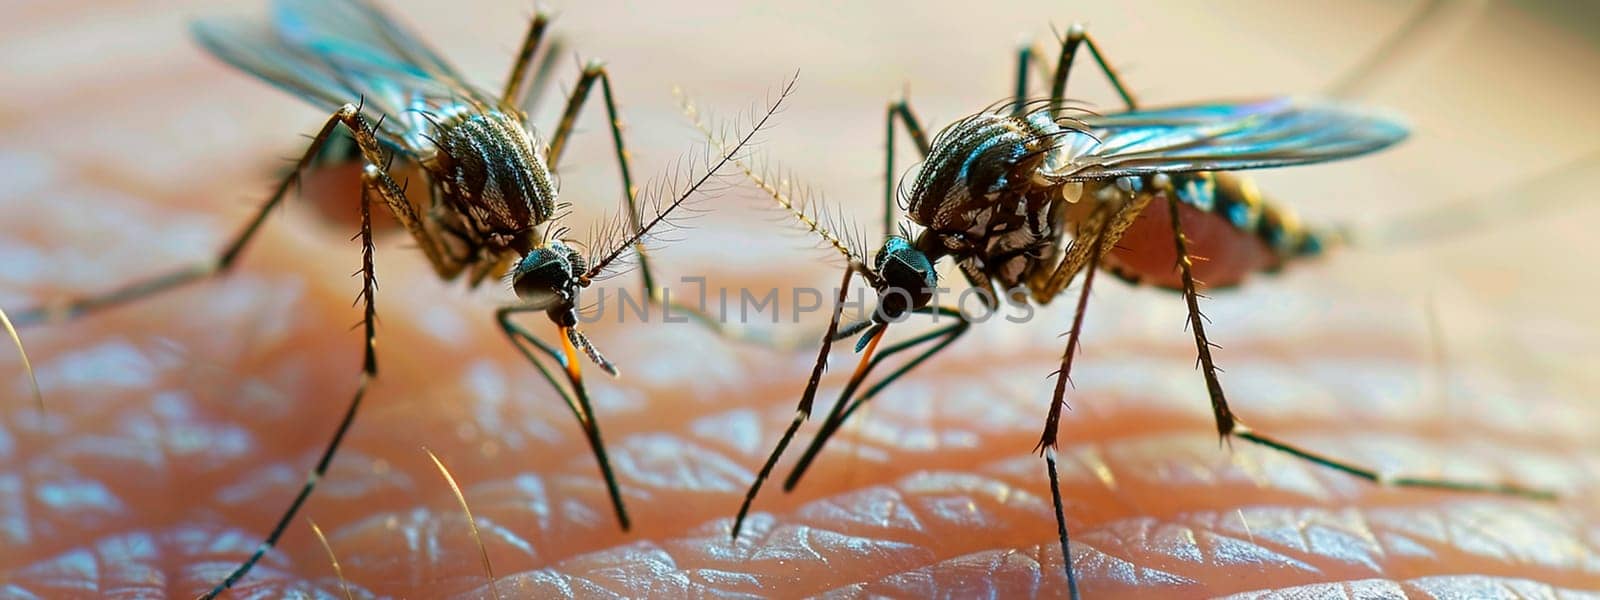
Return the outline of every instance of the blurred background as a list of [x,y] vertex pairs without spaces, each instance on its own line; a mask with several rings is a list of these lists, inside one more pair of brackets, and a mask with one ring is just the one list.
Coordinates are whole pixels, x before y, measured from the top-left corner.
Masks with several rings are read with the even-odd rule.
[[[1600,8],[1588,2],[1495,2],[1438,23],[1411,58],[1385,68],[1358,100],[1405,114],[1414,133],[1401,147],[1359,160],[1258,173],[1260,187],[1313,222],[1373,225],[1466,198],[1485,198],[1505,216],[1473,234],[1385,249],[1354,249],[1206,301],[1235,411],[1259,429],[1392,470],[1518,481],[1563,492],[1560,505],[1377,489],[1242,445],[1218,449],[1177,295],[1099,284],[1062,439],[1075,556],[1087,593],[1204,596],[1337,586],[1441,597],[1596,590],[1600,520],[1593,494],[1600,475],[1599,337],[1592,233],[1600,123]],[[983,326],[874,404],[793,495],[772,488],[758,502],[753,540],[726,542],[727,517],[786,421],[814,356],[733,345],[685,324],[599,328],[595,339],[627,376],[591,382],[639,528],[617,532],[571,417],[494,329],[490,310],[514,298],[492,282],[476,292],[439,282],[407,240],[391,237],[379,244],[380,380],[332,472],[303,513],[321,523],[359,594],[426,596],[488,594],[474,549],[447,489],[416,446],[429,444],[454,470],[478,516],[504,592],[626,595],[722,592],[764,595],[981,593],[1059,595],[1063,589],[1036,439],[1071,308],[1057,302],[1029,324]],[[355,206],[334,187],[276,213],[231,276],[70,324],[23,329],[48,406],[39,413],[12,351],[0,357],[0,591],[18,597],[193,596],[251,550],[291,497],[353,390],[358,361],[352,228],[313,206]],[[1319,6],[1262,2],[710,3],[588,2],[559,5],[553,30],[569,44],[556,81],[571,86],[581,58],[608,62],[641,178],[664,171],[697,141],[671,94],[674,86],[724,116],[757,104],[798,70],[799,87],[761,147],[869,229],[879,219],[885,102],[906,93],[932,130],[1009,95],[1017,46],[1081,21],[1146,104],[1320,92],[1367,58],[1421,6],[1415,2],[1349,2]],[[263,2],[12,2],[0,9],[0,302],[11,312],[44,299],[96,291],[212,255],[245,220],[325,113],[208,58],[187,36],[187,21],[217,14],[262,14]],[[834,286],[837,263],[749,192],[729,190],[653,261],[662,279],[704,274],[714,287]],[[524,1],[380,2],[483,87],[498,90],[533,9]],[[620,195],[599,105],[589,106],[561,174],[576,233],[617,210]],[[245,584],[261,596],[341,594],[322,548],[301,522]],[[1101,77],[1081,61],[1071,91],[1100,111],[1118,107]],[[563,103],[550,96],[532,122],[550,130]],[[1538,176],[1587,157],[1589,168]],[[1529,216],[1519,205],[1556,204]]]

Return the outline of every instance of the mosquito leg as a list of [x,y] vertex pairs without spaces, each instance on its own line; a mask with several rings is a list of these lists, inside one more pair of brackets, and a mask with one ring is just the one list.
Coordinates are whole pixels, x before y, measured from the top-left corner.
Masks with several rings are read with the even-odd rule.
[[[220,583],[201,597],[207,599],[215,597],[244,577],[263,556],[274,547],[327,470],[343,439],[353,423],[369,383],[377,374],[375,343],[375,326],[376,320],[375,299],[376,283],[373,259],[374,250],[371,226],[371,196],[377,186],[374,178],[366,177],[364,183],[361,206],[362,224],[360,235],[362,246],[362,289],[359,298],[363,303],[364,356],[358,386],[331,439],[300,490],[267,537],[258,547],[255,552]],[[360,118],[351,112],[355,125],[364,126]],[[316,148],[312,147],[307,156],[314,156]],[[377,168],[368,164],[369,173]],[[346,106],[353,111],[356,107]]]
[[[525,328],[511,320],[514,315],[525,312],[542,312],[542,310],[523,306],[508,306],[496,310],[496,318],[503,332],[517,349],[561,397],[577,420],[596,459],[607,488],[614,511],[622,529],[626,532],[631,525],[611,464],[609,460],[586,388],[581,379],[573,378],[566,354],[540,340]],[[539,354],[546,356],[562,368],[571,392],[561,384],[540,359]]]
[[1552,492],[1508,484],[1496,484],[1401,476],[1391,476],[1338,459],[1312,452],[1255,432],[1238,421],[1228,408],[1210,352],[1213,345],[1206,339],[1203,327],[1204,319],[1198,308],[1197,285],[1191,274],[1191,261],[1187,251],[1187,241],[1181,230],[1177,198],[1170,196],[1168,200],[1178,258],[1189,315],[1189,323],[1194,333],[1200,364],[1206,380],[1220,437],[1232,436],[1283,452],[1322,466],[1385,486],[1425,488],[1516,496],[1541,500],[1553,500],[1556,496]]
[[541,11],[536,13],[530,22],[529,27],[507,79],[501,99],[501,105],[508,108],[521,106],[525,100],[527,71],[539,49],[550,19],[548,15]]
[[[1099,261],[1091,261],[1088,265],[1083,287],[1080,293],[1074,316],[1072,328],[1068,334],[1068,342],[1063,354],[1060,368],[1056,374],[1056,383],[1044,430],[1038,443],[1035,448],[1035,452],[1042,452],[1047,448],[1057,447],[1058,430],[1062,409],[1065,403],[1066,388],[1069,383],[1072,364],[1077,352],[1088,301],[1097,267]],[[1091,244],[1096,254],[1104,239],[1096,236]]]
[[1050,104],[1052,115],[1058,114],[1064,107],[1066,83],[1076,52],[1080,45],[1086,47],[1125,105],[1130,110],[1137,110],[1138,103],[1123,83],[1120,77],[1104,58],[1098,46],[1081,24],[1073,24],[1064,36],[1051,88]]
[[[913,312],[938,315],[958,319],[955,323],[926,333],[889,347],[876,357],[868,367],[869,370],[888,357],[936,338],[938,342],[868,388],[866,392],[850,401],[842,412],[837,408],[845,403],[838,404],[823,423],[818,438],[830,437],[859,409],[889,385],[953,342],[970,327],[971,323],[958,309],[946,307],[932,307]],[[810,463],[820,449],[821,443],[815,443],[815,450],[808,449],[809,459],[803,459],[801,463]],[[864,372],[854,386],[847,385],[842,397],[852,392],[865,377]],[[799,475],[794,475],[794,483],[798,483]]]
[[1034,60],[1033,54],[1034,50],[1032,44],[1024,44],[1018,50],[1018,55],[1016,69],[1015,90],[1014,88],[1012,115],[1018,117],[1023,116],[1027,100],[1028,88],[1028,71]]
[[[637,203],[637,189],[633,182],[630,164],[630,155],[626,147],[622,130],[622,122],[617,110],[609,74],[601,63],[591,62],[586,67],[569,100],[561,120],[551,140],[549,159],[552,170],[557,170],[560,158],[577,119],[596,81],[600,83],[603,98],[630,217],[635,231],[642,228],[641,217]],[[646,298],[652,303],[660,303],[660,296],[651,271],[645,247],[642,242],[635,248]]]
[[1259,445],[1269,447],[1316,464],[1385,486],[1431,489],[1512,496],[1541,501],[1555,501],[1558,495],[1552,491],[1509,484],[1473,482],[1444,479],[1389,475],[1335,458],[1312,452],[1255,432],[1244,425],[1236,427],[1235,436]]
[[[581,111],[596,81],[600,83],[619,170],[623,185],[630,218],[635,231],[642,229],[642,218],[637,201],[638,190],[633,181],[631,167],[631,156],[626,147],[622,127],[622,121],[617,109],[609,74],[601,63],[590,63],[572,92],[562,118],[552,138],[549,157],[551,169],[555,169]],[[642,242],[635,247],[645,297],[650,304],[663,306],[673,313],[683,315],[722,335],[739,338],[717,318],[697,308],[676,302],[669,302],[667,296],[657,284],[650,266],[646,249]]]
[[[348,135],[336,134],[326,142],[316,158],[311,163],[311,169],[327,167],[358,161],[362,157],[360,149]],[[295,165],[290,167],[291,171],[298,167]]]
[[[890,346],[859,368],[841,393],[838,401],[822,424],[818,433],[786,479],[784,491],[792,491],[828,440],[836,433],[853,413],[888,386],[948,346],[969,329],[971,323],[959,309],[941,306],[920,308],[914,312],[953,318],[955,322]],[[851,398],[863,381],[878,364],[894,355],[934,340],[933,344],[871,386],[858,397]]]
[[64,300],[26,309],[14,315],[17,325],[26,325],[48,320],[66,320],[133,301],[224,272],[232,267],[273,209],[278,206],[298,180],[299,173],[315,160],[324,144],[332,137],[340,124],[345,124],[356,138],[366,160],[372,164],[384,164],[380,145],[368,121],[360,115],[360,106],[347,104],[328,118],[292,171],[283,177],[273,193],[241,231],[231,240],[220,254],[211,260],[132,282],[108,292]]
[[1064,507],[1061,495],[1056,464],[1056,451],[1053,446],[1045,449],[1044,456],[1046,460],[1048,480],[1052,493],[1052,499],[1058,530],[1058,535],[1063,555],[1063,568],[1065,572],[1069,590],[1069,598],[1075,600],[1079,598],[1078,588],[1072,564],[1066,523],[1064,517]]
[[818,357],[796,410],[795,417],[758,473],[742,502],[731,529],[731,539],[737,539],[752,503],[801,425],[810,417],[818,385],[825,369],[831,345],[838,336],[840,322],[851,279],[854,274],[854,268],[847,268],[844,273],[828,328],[822,338]]
[[521,107],[525,114],[532,114],[538,107],[542,99],[546,98],[551,82],[551,75],[558,59],[562,56],[566,44],[561,36],[557,35],[549,37],[543,56],[540,61],[525,92]]
[[894,216],[897,208],[895,189],[896,176],[895,163],[895,123],[898,118],[915,144],[920,156],[925,158],[930,151],[930,144],[925,131],[905,98],[889,103],[886,113],[885,203],[884,208],[883,233],[886,237],[894,232]]
[[[1029,287],[1035,301],[1042,304],[1048,302],[1068,287],[1073,277],[1089,263],[1100,260],[1114,248],[1126,231],[1148,206],[1154,197],[1152,194],[1138,194],[1114,208],[1099,207],[1080,227],[1078,236],[1067,249],[1061,261],[1053,270],[1040,272],[1037,276],[1030,276]],[[1099,239],[1098,244],[1084,243],[1088,239]]]
[[[369,163],[364,169],[363,180],[382,197],[391,214],[411,235],[439,277],[446,281],[454,279],[466,266],[464,262],[448,255],[445,245],[434,232],[428,230],[414,210],[404,186],[399,184],[383,169]],[[433,193],[438,194],[438,189],[434,188]]]
[[1041,58],[1046,54],[1045,48],[1034,42],[1019,46],[1013,112],[1013,116],[1022,116],[1026,105],[1030,85],[1028,69],[1034,69],[1042,80],[1048,81],[1053,80],[1054,76],[1051,65],[1046,64]]
[[1180,270],[1184,297],[1188,307],[1189,326],[1195,338],[1200,366],[1205,379],[1216,422],[1217,432],[1222,439],[1236,432],[1237,421],[1229,409],[1210,350],[1216,346],[1208,341],[1204,329],[1205,319],[1198,306],[1197,283],[1191,274],[1192,260],[1187,250],[1188,240],[1181,230],[1179,203],[1176,195],[1167,194],[1169,213],[1171,219],[1177,258],[1177,266]]
[[[1068,342],[1062,356],[1061,366],[1056,375],[1057,379],[1045,427],[1035,451],[1041,453],[1046,461],[1048,480],[1051,491],[1060,544],[1063,555],[1063,564],[1069,588],[1070,597],[1077,598],[1078,594],[1075,576],[1072,566],[1069,540],[1056,465],[1056,452],[1061,411],[1065,403],[1066,388],[1069,383],[1072,364],[1077,353],[1088,301],[1098,264],[1096,259],[1088,263],[1084,282],[1076,308],[1072,328],[1068,335]],[[1097,235],[1093,237],[1090,255],[1097,256],[1105,238]]]

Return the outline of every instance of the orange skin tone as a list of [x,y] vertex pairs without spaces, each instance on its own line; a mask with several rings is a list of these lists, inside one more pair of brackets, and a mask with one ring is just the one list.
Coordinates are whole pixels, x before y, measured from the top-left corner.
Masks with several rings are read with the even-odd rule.
[[[793,494],[769,485],[737,545],[726,540],[730,519],[755,471],[791,417],[815,347],[785,353],[728,343],[691,324],[596,324],[585,329],[624,371],[618,381],[587,373],[636,528],[622,533],[607,510],[603,488],[573,419],[494,327],[490,307],[511,298],[494,280],[472,295],[438,281],[406,242],[391,234],[378,242],[379,378],[331,470],[302,513],[322,527],[356,596],[485,597],[490,589],[460,508],[421,445],[437,454],[461,485],[506,598],[570,591],[679,595],[704,587],[787,598],[849,587],[896,596],[1065,593],[1042,462],[1033,454],[1071,305],[1054,302],[1028,324],[985,323],[872,403],[841,432]],[[1468,243],[1389,254],[1351,252],[1205,301],[1234,408],[1253,428],[1320,450],[1406,471],[1514,481],[1556,489],[1559,503],[1380,488],[1243,443],[1218,445],[1176,295],[1099,281],[1061,433],[1061,469],[1079,581],[1086,598],[1148,594],[1185,597],[1342,585],[1471,596],[1512,588],[1599,591],[1600,403],[1594,402],[1596,317],[1561,298],[1593,296],[1581,272],[1539,272],[1535,252],[1577,256],[1588,229],[1551,222],[1489,234],[1490,249]],[[45,415],[31,402],[18,359],[0,350],[0,525],[0,582],[47,597],[91,597],[129,591],[188,598],[210,587],[255,547],[300,484],[355,384],[360,357],[352,299],[360,252],[339,212],[355,216],[349,173],[326,172],[308,179],[305,197],[272,218],[233,274],[78,321],[21,330],[45,393]],[[89,9],[21,11],[5,28],[50,27],[64,37],[14,38],[51,76],[25,75],[0,92],[0,264],[32,269],[0,280],[3,306],[103,288],[194,259],[219,246],[266,191],[268,175],[319,115],[174,41],[182,15],[128,23],[150,54],[117,53],[88,68],[51,53],[95,23]],[[833,285],[836,265],[753,206],[763,199],[732,193],[656,261],[666,282],[691,273],[736,290]],[[312,591],[344,597],[324,549],[303,519],[235,590],[269,597]],[[653,173],[687,146],[686,128],[669,118],[662,80],[619,76],[643,173]],[[581,210],[570,222],[580,230],[616,201],[600,120],[591,113],[563,194]],[[837,199],[873,198],[879,128],[851,134],[848,156],[822,157],[802,170]],[[766,80],[738,65],[686,82],[705,102],[733,106],[792,67],[764,65]],[[841,92],[820,81],[789,113],[800,131],[771,151],[805,147],[811,108],[874,114],[882,89],[858,90],[843,103],[818,100]],[[1303,182],[1312,196],[1360,181],[1366,193],[1400,181],[1371,161],[1325,174],[1312,167],[1273,180]],[[640,49],[597,34],[576,44],[629,71]],[[980,105],[994,99],[918,81],[921,105]],[[1429,145],[1424,137],[1395,164],[1461,160],[1459,144]],[[473,36],[433,36],[428,14],[408,4],[396,8],[450,56]],[[1421,281],[1437,282],[1441,347],[1430,341]],[[817,408],[824,411],[857,357],[836,356]],[[1025,28],[1020,18],[986,40],[1001,48]],[[772,251],[726,259],[728,243]],[[1595,82],[1578,79],[1562,95],[1591,93]],[[574,6],[563,23],[600,22]],[[106,93],[122,94],[117,111],[104,110]],[[916,327],[892,327],[886,343]]]

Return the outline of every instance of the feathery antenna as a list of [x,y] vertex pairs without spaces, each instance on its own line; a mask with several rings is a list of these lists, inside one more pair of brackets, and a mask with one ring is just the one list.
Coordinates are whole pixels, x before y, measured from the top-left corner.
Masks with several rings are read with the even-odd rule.
[[[864,247],[857,235],[851,233],[851,229],[835,224],[814,189],[802,183],[791,173],[774,167],[763,157],[763,166],[758,169],[745,160],[737,157],[732,160],[751,181],[764,191],[782,208],[810,232],[814,233],[852,264],[866,264]],[[704,115],[687,95],[677,90],[682,112],[710,144],[726,145],[725,138],[706,122]],[[845,232],[842,236],[837,231]]]
[[[664,193],[649,194],[654,197],[655,215],[635,231],[605,246],[611,249],[599,254],[600,258],[591,260],[589,269],[581,278],[586,284],[602,273],[629,249],[648,237],[654,238],[660,235],[654,228],[670,223],[669,218],[674,210],[681,206],[707,183],[717,176],[728,163],[737,161],[738,157],[759,133],[763,131],[773,116],[777,114],[783,103],[793,91],[798,78],[798,74],[788,80],[777,96],[746,133],[739,137],[737,142],[730,147],[720,146],[721,154],[713,161],[708,156],[706,172],[694,178],[694,183],[676,194],[673,200],[663,203],[662,199],[668,196]],[[675,188],[668,179],[668,184],[655,189],[662,190]]]

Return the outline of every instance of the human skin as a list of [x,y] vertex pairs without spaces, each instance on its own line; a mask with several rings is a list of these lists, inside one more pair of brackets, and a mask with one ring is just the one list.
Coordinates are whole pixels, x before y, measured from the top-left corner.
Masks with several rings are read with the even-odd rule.
[[[389,234],[378,244],[379,378],[330,472],[274,552],[237,587],[234,597],[343,597],[340,580],[305,519],[320,525],[355,596],[705,595],[1065,595],[1043,463],[1034,453],[1072,302],[1054,301],[1027,323],[986,322],[876,400],[839,434],[794,493],[770,483],[738,542],[727,540],[732,512],[791,415],[815,355],[734,344],[687,323],[597,323],[589,333],[624,373],[614,381],[589,368],[590,388],[636,527],[621,532],[572,416],[494,327],[492,307],[514,300],[494,279],[475,291],[439,281],[407,241]],[[1395,249],[1349,250],[1202,300],[1235,412],[1256,430],[1391,472],[1519,483],[1557,491],[1558,502],[1377,487],[1240,441],[1218,443],[1178,295],[1099,279],[1061,433],[1062,488],[1080,586],[1086,596],[1531,596],[1600,592],[1600,405],[1594,399],[1598,320],[1589,308],[1592,208],[1575,202],[1558,217],[1507,222],[1459,239]],[[0,360],[0,595],[20,597],[190,597],[210,587],[252,551],[296,491],[354,390],[360,362],[354,245],[352,178],[334,171],[311,178],[305,196],[273,216],[238,268],[225,277],[76,321],[22,330],[47,401],[43,413],[30,400],[18,360]],[[568,8],[557,23],[578,52],[610,60],[641,174],[656,173],[694,143],[665,90],[674,82],[729,116],[801,69],[799,92],[763,146],[868,225],[877,223],[883,101],[904,82],[932,128],[1005,94],[1015,36],[1081,18],[1153,102],[1316,89],[1403,16],[1397,10],[1304,14],[1237,5],[1198,15],[1179,7],[1084,7],[1084,15],[1026,5],[979,24],[933,6],[894,22],[880,9],[677,7],[669,20],[645,6]],[[268,177],[322,115],[205,57],[184,38],[184,19],[229,10],[206,3],[133,6],[109,3],[9,7],[0,55],[10,57],[0,110],[0,305],[12,311],[33,301],[101,290],[207,256],[225,241],[269,188]],[[1264,174],[1264,189],[1320,218],[1367,222],[1497,188],[1593,149],[1594,43],[1538,17],[1498,7],[1461,43],[1372,99],[1411,116],[1415,139],[1379,157]],[[838,263],[746,189],[700,201],[709,212],[653,257],[663,280],[702,275],[713,286],[756,291],[836,284]],[[458,14],[398,2],[395,11],[491,88],[520,32],[521,4]],[[578,238],[620,195],[595,105],[561,174]],[[498,583],[491,589],[465,518],[423,447],[448,464],[475,516]],[[820,397],[831,402],[854,359],[841,344]],[[1592,196],[1593,174],[1547,193]],[[1086,68],[1073,81],[1091,95],[1104,90]],[[545,101],[533,120],[546,128],[558,103]],[[631,275],[604,283],[611,290],[638,285]],[[956,30],[968,43],[937,43]]]

